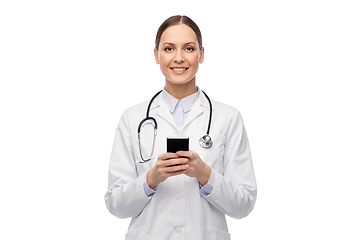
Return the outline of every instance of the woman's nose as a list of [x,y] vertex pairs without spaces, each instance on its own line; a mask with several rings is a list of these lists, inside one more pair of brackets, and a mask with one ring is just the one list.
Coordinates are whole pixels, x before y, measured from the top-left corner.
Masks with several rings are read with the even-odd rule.
[[184,61],[184,57],[182,51],[177,51],[174,59],[175,62],[180,63]]

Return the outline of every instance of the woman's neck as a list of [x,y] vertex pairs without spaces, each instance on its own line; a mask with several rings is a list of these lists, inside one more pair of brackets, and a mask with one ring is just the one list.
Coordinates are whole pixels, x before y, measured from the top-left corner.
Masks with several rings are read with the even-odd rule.
[[165,86],[165,90],[174,97],[180,100],[197,92],[196,84],[195,81],[195,77],[194,79],[184,84],[176,84],[169,82],[171,81],[166,80]]

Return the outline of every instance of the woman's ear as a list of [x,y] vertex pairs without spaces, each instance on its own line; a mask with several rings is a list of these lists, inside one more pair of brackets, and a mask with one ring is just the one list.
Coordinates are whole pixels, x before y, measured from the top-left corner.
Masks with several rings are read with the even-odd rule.
[[203,63],[204,59],[204,48],[203,46],[200,52],[200,54],[199,63]]
[[154,51],[154,55],[156,63],[159,64],[158,50],[157,50],[155,46]]

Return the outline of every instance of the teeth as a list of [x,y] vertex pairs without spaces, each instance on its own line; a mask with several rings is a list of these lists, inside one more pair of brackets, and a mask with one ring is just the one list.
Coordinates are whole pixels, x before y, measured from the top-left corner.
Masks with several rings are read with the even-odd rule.
[[185,68],[172,68],[173,70],[178,71],[185,71],[187,69]]

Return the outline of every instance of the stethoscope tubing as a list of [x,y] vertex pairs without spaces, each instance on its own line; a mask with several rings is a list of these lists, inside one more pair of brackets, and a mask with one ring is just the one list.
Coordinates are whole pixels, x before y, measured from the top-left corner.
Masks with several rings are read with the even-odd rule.
[[206,134],[209,135],[210,129],[212,118],[212,103],[210,99],[207,94],[203,91],[202,91],[205,96],[207,99],[209,103],[210,110],[209,117],[208,126]]
[[[156,119],[153,117],[149,117],[151,105],[154,100],[163,90],[161,90],[155,94],[150,101],[147,108],[146,117],[139,123],[138,130],[139,150],[141,158],[144,161],[139,163],[145,163],[151,160],[153,154],[155,142],[155,137],[157,134],[157,127],[158,127]],[[141,128],[144,122],[149,120],[153,121],[154,125],[154,136],[153,145],[150,158],[149,159],[145,159],[143,158],[141,150],[140,137]],[[212,103],[210,99],[207,94],[203,91],[202,91],[209,103],[210,110],[209,117],[208,125],[206,135],[205,135],[201,138],[199,140],[200,145],[205,148],[209,148],[211,147],[213,143],[210,136],[209,135],[212,118]]]

